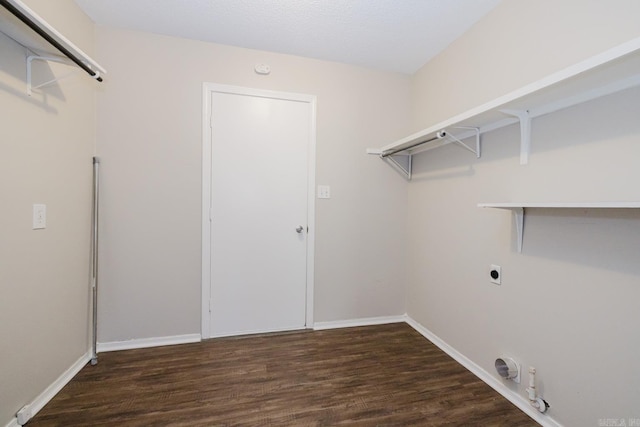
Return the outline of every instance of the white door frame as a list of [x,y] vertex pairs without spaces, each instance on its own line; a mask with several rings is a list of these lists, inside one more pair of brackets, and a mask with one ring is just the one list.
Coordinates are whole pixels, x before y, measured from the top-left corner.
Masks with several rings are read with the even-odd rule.
[[308,223],[306,265],[306,328],[313,328],[314,264],[315,232],[315,177],[316,155],[316,97],[311,95],[256,89],[205,82],[203,86],[202,149],[202,293],[201,334],[203,339],[211,338],[210,322],[211,248],[211,224],[210,220],[211,202],[211,161],[212,157],[211,136],[211,94],[214,92],[272,98],[309,103],[311,112],[308,157],[307,225]]

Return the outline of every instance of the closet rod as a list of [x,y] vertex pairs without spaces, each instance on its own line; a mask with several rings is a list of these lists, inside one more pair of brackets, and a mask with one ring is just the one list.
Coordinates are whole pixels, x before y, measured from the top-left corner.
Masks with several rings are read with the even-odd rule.
[[38,25],[7,0],[0,0],[0,4],[6,8],[10,12],[44,39],[67,57],[99,82],[103,81],[102,77],[99,76],[99,73],[93,70],[89,67],[76,56],[52,37]]
[[429,139],[415,143],[405,147],[395,149],[388,151],[384,151],[380,156],[381,158],[385,158],[410,149],[417,147],[426,143],[432,142],[443,138],[447,135],[446,131],[442,130],[444,131],[437,132],[435,136]]

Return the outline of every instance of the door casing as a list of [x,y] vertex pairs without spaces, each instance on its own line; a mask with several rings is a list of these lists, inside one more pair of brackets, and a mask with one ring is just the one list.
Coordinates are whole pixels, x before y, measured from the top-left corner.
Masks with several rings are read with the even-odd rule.
[[213,92],[273,98],[309,103],[311,115],[310,119],[311,125],[309,138],[307,174],[307,217],[308,230],[306,238],[307,245],[306,262],[306,328],[313,328],[314,264],[315,232],[315,177],[316,155],[316,97],[311,95],[256,89],[205,82],[203,86],[202,147],[202,295],[201,318],[201,333],[203,340],[211,337],[210,325],[211,269],[211,223],[210,219],[211,205],[211,159],[212,154],[211,137],[211,96]]

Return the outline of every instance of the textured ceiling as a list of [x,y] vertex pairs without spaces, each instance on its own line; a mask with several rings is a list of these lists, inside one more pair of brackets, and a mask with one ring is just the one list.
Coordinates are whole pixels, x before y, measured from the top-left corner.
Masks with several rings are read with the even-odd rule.
[[296,55],[363,66],[371,68],[411,74],[443,49],[498,4],[500,0],[75,0],[78,4],[93,20],[99,24],[242,47]]

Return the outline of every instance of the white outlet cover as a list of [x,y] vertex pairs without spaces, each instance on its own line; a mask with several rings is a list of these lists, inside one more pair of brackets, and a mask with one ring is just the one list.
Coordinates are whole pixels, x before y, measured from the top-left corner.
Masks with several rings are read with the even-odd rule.
[[33,204],[33,222],[32,229],[42,229],[46,228],[46,205],[42,204]]
[[319,185],[317,188],[317,198],[320,199],[329,199],[331,198],[330,187],[331,186],[325,185]]

